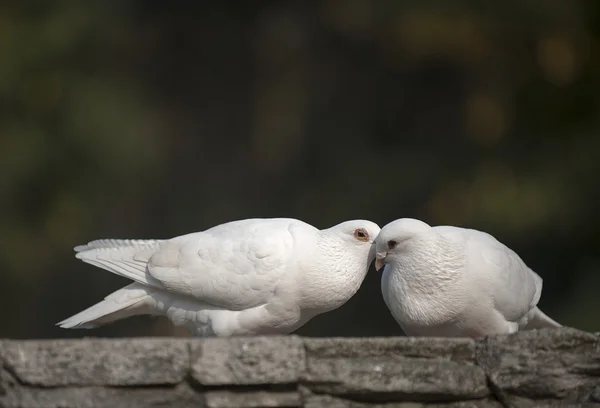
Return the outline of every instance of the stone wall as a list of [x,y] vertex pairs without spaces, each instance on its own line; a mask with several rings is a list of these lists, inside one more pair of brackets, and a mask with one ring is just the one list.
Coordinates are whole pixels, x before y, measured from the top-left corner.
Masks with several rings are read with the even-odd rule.
[[295,336],[221,339],[183,339],[151,338],[25,341],[1,340],[0,407],[209,407],[213,408],[246,407],[460,407],[600,406],[600,338],[596,335],[567,328],[527,332],[475,341],[468,339],[401,338],[303,338]]

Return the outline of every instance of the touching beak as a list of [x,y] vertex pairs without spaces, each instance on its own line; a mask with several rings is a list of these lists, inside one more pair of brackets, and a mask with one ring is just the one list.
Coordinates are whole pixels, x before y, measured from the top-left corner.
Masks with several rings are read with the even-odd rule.
[[384,266],[387,255],[387,252],[378,252],[377,254],[376,252],[375,263],[375,267],[378,272],[383,266]]

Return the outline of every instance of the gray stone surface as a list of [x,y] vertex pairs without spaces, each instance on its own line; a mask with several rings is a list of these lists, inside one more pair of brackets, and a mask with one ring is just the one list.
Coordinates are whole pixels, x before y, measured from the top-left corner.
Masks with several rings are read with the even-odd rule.
[[304,408],[503,408],[502,404],[497,401],[486,399],[467,401],[463,402],[443,403],[404,402],[370,403],[360,402],[327,395],[313,395],[306,398],[304,404]]
[[347,357],[351,358],[372,357],[414,357],[453,360],[464,362],[475,362],[476,344],[473,339],[454,339],[450,341],[444,338],[395,337],[397,338],[308,338],[304,339],[307,356],[323,358],[332,357],[336,358]]
[[356,399],[371,401],[384,401],[410,399],[414,401],[452,401],[484,397],[490,394],[484,371],[473,364],[431,359],[389,358],[377,357],[356,359],[350,358],[332,359],[314,359],[308,358],[307,369],[304,380],[308,387],[318,392],[339,395],[349,395]]
[[281,384],[297,382],[300,375],[304,370],[305,360],[302,340],[296,336],[289,336],[285,337],[261,337],[233,338],[226,341],[216,338],[206,339],[197,343],[194,348],[192,370],[192,377],[203,385],[221,385],[242,384],[247,385],[270,384]]
[[301,407],[302,405],[299,392],[293,391],[238,391],[220,390],[218,391],[210,391],[205,394],[207,408],[247,408],[290,407]]
[[454,340],[429,338],[425,339],[407,338],[385,339],[305,339],[307,366],[303,381],[310,389],[318,392],[339,395],[349,395],[356,399],[369,401],[396,400],[410,398],[416,401],[458,400],[484,397],[490,394],[484,371],[475,365],[475,342],[467,339],[458,339]]
[[202,394],[194,392],[186,383],[173,387],[139,387],[134,388],[126,387],[79,387],[43,388],[35,387],[18,389],[0,398],[0,406],[4,408],[116,408],[122,407],[131,408],[169,407],[186,408],[200,408],[205,406]]
[[189,349],[187,341],[174,341],[170,339],[123,339],[53,340],[29,341],[3,341],[1,354],[6,368],[20,381],[26,384],[50,387],[75,385],[80,386],[105,385],[150,385],[173,384],[181,382],[189,369]]
[[0,340],[0,407],[55,408],[86,407],[193,407],[221,408],[286,407],[411,408],[437,407],[441,408],[558,407],[600,407],[600,340],[597,335],[564,328],[525,332],[476,341],[464,339],[389,338],[341,339],[337,338],[313,339],[294,336],[221,339],[177,339],[155,338],[56,340],[28,341]]
[[568,328],[527,331],[507,336],[492,337],[478,343],[477,362],[485,370],[491,384],[497,391],[499,397],[507,404],[516,403],[525,404],[525,400],[547,400],[551,401],[564,400],[580,402],[594,402],[593,395],[600,382],[600,342],[598,336]]

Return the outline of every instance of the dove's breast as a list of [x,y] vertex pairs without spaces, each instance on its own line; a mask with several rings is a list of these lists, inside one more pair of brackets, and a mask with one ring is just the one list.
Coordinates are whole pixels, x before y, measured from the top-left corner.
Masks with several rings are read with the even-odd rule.
[[420,327],[441,327],[452,322],[465,311],[469,304],[470,295],[464,272],[464,260],[461,252],[454,250],[451,244],[442,240],[415,241],[413,246],[392,264],[386,265],[382,274],[381,288],[385,302],[397,321],[404,327]]

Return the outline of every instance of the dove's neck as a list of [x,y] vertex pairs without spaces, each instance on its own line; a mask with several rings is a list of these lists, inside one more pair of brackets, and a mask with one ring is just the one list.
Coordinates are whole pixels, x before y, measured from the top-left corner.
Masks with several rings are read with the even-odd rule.
[[303,290],[300,303],[302,308],[308,311],[313,310],[317,314],[332,310],[341,306],[355,294],[361,285],[367,273],[370,261],[369,256],[369,249],[367,245],[362,246],[358,245],[349,247],[347,242],[338,237],[331,237],[320,234],[314,253],[319,255],[306,260]]

